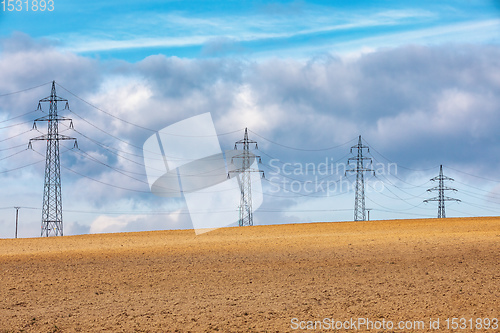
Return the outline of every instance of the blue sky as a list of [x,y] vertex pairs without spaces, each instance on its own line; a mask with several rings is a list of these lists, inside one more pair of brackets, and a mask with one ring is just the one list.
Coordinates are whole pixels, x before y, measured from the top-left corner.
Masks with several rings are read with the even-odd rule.
[[[184,200],[160,198],[150,193],[141,148],[147,138],[160,129],[190,117],[211,112],[222,150],[231,149],[248,126],[251,139],[258,141],[267,180],[263,182],[264,202],[255,213],[256,224],[352,220],[354,201],[352,189],[325,192],[289,191],[292,180],[297,187],[316,182],[316,174],[300,171],[308,162],[317,165],[326,161],[345,164],[359,134],[369,146],[378,177],[367,176],[367,207],[372,208],[371,217],[377,219],[428,217],[437,215],[436,204],[422,201],[436,194],[427,192],[442,163],[458,192],[449,194],[463,201],[449,204],[448,216],[498,215],[500,208],[500,135],[500,3],[496,1],[175,1],[123,2],[89,1],[82,3],[55,0],[53,12],[0,11],[0,179],[3,189],[0,195],[0,237],[13,237],[14,206],[22,206],[20,237],[37,237],[40,226],[40,211],[43,189],[43,142],[37,142],[32,150],[26,150],[28,140],[44,132],[44,126],[32,130],[32,120],[45,114],[35,110],[39,100],[50,94],[50,81],[56,80],[58,94],[69,100],[72,112],[60,111],[74,120],[75,130],[61,125],[66,134],[78,138],[80,150],[61,149],[65,234],[187,228],[192,227]],[[397,174],[386,173],[388,163],[398,164]],[[344,173],[328,174],[325,180],[338,181]]]
[[192,58],[228,56],[249,57],[299,57],[306,58],[327,52],[358,52],[364,49],[395,46],[408,43],[478,42],[497,43],[500,26],[499,7],[494,1],[461,1],[454,1],[287,1],[146,1],[142,2],[126,1],[120,3],[101,1],[78,3],[67,1],[55,1],[53,12],[3,12],[0,24],[3,37],[14,31],[21,31],[35,38],[46,38],[57,44],[58,48],[101,59],[114,58],[137,61],[149,55],[161,53],[166,55]]

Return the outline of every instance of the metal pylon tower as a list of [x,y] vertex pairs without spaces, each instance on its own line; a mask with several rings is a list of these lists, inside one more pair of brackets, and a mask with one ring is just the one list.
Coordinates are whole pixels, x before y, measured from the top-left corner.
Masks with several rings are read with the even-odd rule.
[[457,191],[456,189],[445,186],[444,181],[446,180],[453,181],[454,179],[443,175],[443,168],[440,164],[440,172],[438,176],[431,179],[431,181],[439,181],[438,186],[428,189],[429,192],[434,191],[438,191],[438,196],[433,198],[424,200],[425,203],[432,201],[438,201],[438,218],[446,218],[445,209],[445,201],[456,201],[460,202],[461,200],[449,197],[444,195],[444,191],[450,190],[451,191]]
[[233,157],[233,159],[237,158],[242,160],[241,166],[242,167],[229,172],[240,174],[240,184],[241,196],[239,208],[239,226],[253,226],[253,214],[252,201],[251,184],[252,182],[251,177],[251,173],[256,172],[260,173],[264,178],[264,172],[258,169],[251,168],[252,163],[256,158],[260,164],[261,157],[250,152],[250,144],[255,144],[255,149],[258,149],[257,142],[249,139],[247,128],[245,129],[244,139],[236,142],[234,149],[237,150],[237,145],[241,144],[243,148],[243,152]]
[[74,140],[74,147],[78,146],[75,138],[59,134],[59,130],[58,126],[60,121],[69,121],[72,129],[72,119],[64,117],[58,115],[58,102],[65,102],[65,110],[69,109],[69,105],[67,100],[56,95],[55,80],[52,83],[51,95],[40,100],[38,106],[38,110],[42,110],[41,103],[49,103],[49,112],[47,116],[35,119],[33,127],[36,128],[36,123],[40,121],[46,121],[48,124],[48,129],[46,134],[30,139],[28,148],[32,148],[32,141],[47,141],[44,184],[44,188],[42,212],[41,236],[63,236],[62,199],[61,188],[60,165],[60,158],[59,141],[64,140]]
[[359,137],[358,144],[354,146],[352,146],[350,152],[352,153],[353,149],[357,149],[357,156],[348,159],[348,164],[351,164],[351,160],[356,162],[356,167],[352,169],[346,170],[346,175],[348,171],[349,172],[356,172],[355,194],[354,217],[354,221],[366,221],[365,196],[364,172],[374,172],[374,170],[364,167],[364,160],[369,160],[371,165],[371,158],[367,157],[363,157],[363,149],[367,149],[369,153],[369,147],[362,144],[361,134]]

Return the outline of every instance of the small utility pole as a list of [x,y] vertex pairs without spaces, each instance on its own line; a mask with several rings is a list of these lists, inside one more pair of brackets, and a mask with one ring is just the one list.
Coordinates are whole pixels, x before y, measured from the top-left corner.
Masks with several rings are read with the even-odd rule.
[[18,237],[18,221],[19,211],[20,207],[14,207],[16,210],[16,221],[15,236],[16,240]]

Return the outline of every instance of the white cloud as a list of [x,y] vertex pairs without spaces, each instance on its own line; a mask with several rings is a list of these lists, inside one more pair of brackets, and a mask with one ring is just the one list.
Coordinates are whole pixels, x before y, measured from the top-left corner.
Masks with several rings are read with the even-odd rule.
[[[345,61],[334,55],[304,61],[276,59],[250,62],[234,59],[213,59],[191,60],[159,55],[149,57],[137,63],[95,60],[50,48],[40,50],[25,43],[24,49],[5,51],[1,54],[0,68],[6,79],[0,82],[1,92],[18,91],[56,78],[58,83],[100,108],[133,123],[157,130],[197,114],[211,111],[218,133],[228,133],[246,127],[272,141],[285,145],[313,150],[342,144],[362,134],[375,148],[403,165],[417,169],[442,163],[493,172],[500,163],[500,144],[496,129],[500,126],[500,82],[498,78],[500,51],[499,47],[474,45],[408,46],[377,51]],[[66,213],[68,225],[75,223],[69,230],[84,230],[89,227],[91,232],[184,228],[190,227],[190,221],[183,202],[154,197],[149,191],[140,148],[152,132],[122,122],[95,109],[58,86],[58,94],[70,100],[71,108],[86,120],[73,116],[75,128],[90,138],[112,148],[119,157],[75,132],[64,133],[78,137],[80,149],[111,167],[107,167],[72,152],[62,154],[64,209],[104,213],[96,219],[96,214]],[[4,190],[2,199],[5,206],[17,206],[21,201],[25,206],[40,207],[43,181],[43,163],[1,176]],[[251,139],[258,140],[265,164],[268,155],[295,162],[323,161],[326,156],[339,159],[349,153],[349,145],[316,153],[288,149],[252,135]],[[49,85],[35,90],[2,98],[0,108],[3,119],[35,109],[39,99],[49,95]],[[28,152],[0,161],[1,169],[10,169],[42,159],[36,153]],[[284,201],[264,197],[264,208],[272,202],[291,216],[298,216],[292,209],[309,205],[300,197]],[[222,150],[234,148],[234,141],[242,139],[243,131],[219,137]],[[32,133],[0,143],[0,149],[26,143]],[[31,222],[34,237],[39,233],[39,214]],[[1,129],[3,137],[17,135],[17,128]],[[259,216],[260,223],[270,222],[277,215],[269,214]],[[31,114],[19,119],[27,122],[24,130],[28,130],[35,115]],[[373,201],[392,206],[389,198],[372,197]],[[45,149],[41,141],[35,148],[43,153]],[[12,212],[6,212],[3,221],[11,219]],[[64,167],[69,167],[84,176],[69,172]],[[117,170],[139,179],[134,181]],[[108,133],[130,143],[123,143]],[[9,152],[0,150],[1,158]],[[315,206],[327,205],[325,200]],[[128,189],[118,189],[103,183]]]
[[[431,18],[436,15],[428,11],[417,9],[395,10],[380,11],[372,13],[352,13],[326,7],[317,7],[301,12],[300,17],[295,15],[287,16],[261,14],[231,15],[212,17],[196,17],[180,12],[167,14],[161,13],[138,13],[145,16],[123,18],[119,16],[111,21],[103,24],[108,24],[110,33],[106,34],[85,34],[55,35],[51,38],[58,40],[62,39],[70,41],[61,47],[69,51],[78,53],[146,48],[170,48],[192,46],[201,46],[223,38],[236,42],[253,42],[274,39],[287,39],[342,31],[347,32],[362,28],[377,28],[389,26],[405,25],[412,22]],[[157,31],[169,31],[168,38]],[[144,30],[145,25],[150,28]],[[300,48],[310,48],[310,46]]]
[[90,225],[89,233],[107,233],[114,232],[137,231],[146,231],[172,229],[179,229],[192,228],[189,222],[189,216],[178,209],[168,214],[156,215],[132,215],[110,216],[106,216],[102,215],[96,218]]
[[90,233],[102,233],[119,232],[125,230],[130,223],[136,223],[140,220],[146,218],[146,216],[124,216],[114,217],[104,216],[100,216],[92,222],[90,228]]

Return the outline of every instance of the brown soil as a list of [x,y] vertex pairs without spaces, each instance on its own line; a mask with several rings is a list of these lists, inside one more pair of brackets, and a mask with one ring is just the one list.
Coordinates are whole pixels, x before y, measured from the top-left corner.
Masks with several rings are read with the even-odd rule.
[[[203,332],[210,331],[233,332],[286,332],[308,321],[323,321],[321,329],[317,322],[315,331],[330,331],[327,323],[365,318],[373,322],[373,329],[359,326],[356,332],[430,332],[429,320],[440,319],[438,332],[447,332],[445,319],[455,317],[475,320],[479,318],[500,318],[500,218],[478,218],[405,220],[341,223],[324,223],[223,228],[198,236],[191,230],[89,235],[49,238],[0,240],[0,332]],[[396,326],[401,322],[424,321],[424,328],[400,329]],[[395,328],[377,329],[377,322],[389,324],[390,320]],[[498,332],[500,328],[476,331]]]

